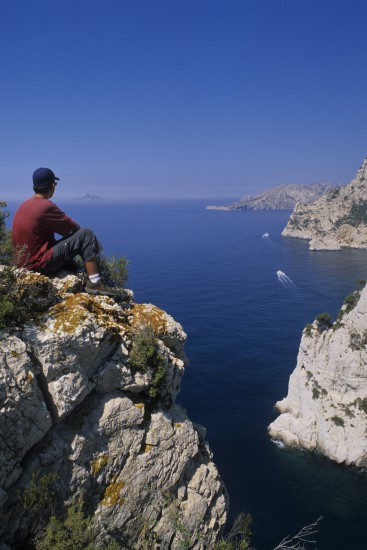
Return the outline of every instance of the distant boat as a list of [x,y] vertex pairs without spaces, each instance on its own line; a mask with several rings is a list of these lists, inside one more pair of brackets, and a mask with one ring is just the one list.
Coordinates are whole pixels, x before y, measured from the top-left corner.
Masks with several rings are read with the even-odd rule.
[[262,236],[262,238],[267,238],[271,235],[267,232],[265,232]]

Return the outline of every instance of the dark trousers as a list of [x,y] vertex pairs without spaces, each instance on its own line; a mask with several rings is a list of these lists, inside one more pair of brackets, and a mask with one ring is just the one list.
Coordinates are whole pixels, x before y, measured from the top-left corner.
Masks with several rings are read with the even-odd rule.
[[81,256],[84,262],[93,260],[102,250],[102,246],[92,231],[86,228],[81,228],[70,236],[62,238],[54,245],[52,258],[49,262],[40,272],[45,275],[49,275],[63,268],[72,259],[77,255]]

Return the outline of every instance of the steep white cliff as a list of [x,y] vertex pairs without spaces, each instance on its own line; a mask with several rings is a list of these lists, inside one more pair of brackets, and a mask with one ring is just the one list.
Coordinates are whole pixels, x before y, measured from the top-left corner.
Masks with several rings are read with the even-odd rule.
[[[0,332],[0,542],[14,549],[21,548],[27,540],[32,519],[19,501],[34,475],[37,484],[49,474],[55,474],[56,506],[60,509],[83,491],[88,513],[92,516],[98,543],[115,539],[123,549],[139,548],[139,540],[148,529],[161,548],[180,548],[181,540],[175,516],[188,532],[201,534],[192,540],[192,548],[197,549],[212,545],[226,521],[228,498],[205,439],[205,429],[191,422],[183,408],[175,403],[186,361],[183,351],[186,336],[181,326],[166,313],[153,305],[134,303],[130,292],[131,310],[125,310],[108,297],[93,297],[81,292],[77,278],[72,276],[52,280],[20,270],[19,275],[25,297],[30,286],[44,287],[44,300],[34,317],[23,326]],[[159,350],[163,356],[166,375],[157,400],[148,396],[154,380],[154,368],[139,370],[132,367],[129,358],[133,333],[144,325],[151,325],[158,338]]]
[[277,403],[276,407],[281,414],[268,428],[270,437],[287,445],[320,452],[336,462],[363,467],[367,466],[367,287],[360,294],[357,292],[347,298],[337,321],[332,324],[329,319],[320,318],[306,327],[303,333],[296,367],[290,378],[287,397]]
[[337,250],[343,247],[362,248],[367,247],[367,158],[349,185],[334,189],[323,196],[311,205],[297,204],[282,235],[292,237],[310,240],[310,250],[317,250],[327,249]]

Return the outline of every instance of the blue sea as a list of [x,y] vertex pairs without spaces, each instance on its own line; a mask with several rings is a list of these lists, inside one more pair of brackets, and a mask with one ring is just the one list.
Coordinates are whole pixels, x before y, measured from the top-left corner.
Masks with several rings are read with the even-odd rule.
[[[295,367],[302,329],[320,313],[327,312],[336,317],[345,296],[357,287],[357,279],[367,277],[367,252],[354,250],[309,252],[307,242],[280,237],[291,212],[226,212],[205,210],[205,205],[212,201],[178,201],[63,203],[56,201],[67,213],[81,224],[94,230],[104,245],[105,253],[126,256],[130,261],[130,278],[128,286],[134,290],[137,302],[152,302],[167,311],[182,324],[188,335],[186,352],[190,360],[178,400],[188,410],[189,418],[207,427],[207,436],[216,463],[230,495],[231,519],[242,510],[252,515],[253,544],[259,550],[272,550],[285,535],[293,534],[322,515],[316,547],[321,550],[365,550],[367,546],[367,478],[364,472],[338,465],[320,456],[304,452],[281,449],[272,443],[267,434],[267,426],[275,418],[274,403],[286,395],[289,376]],[[276,275],[279,270],[285,274],[281,282]]]

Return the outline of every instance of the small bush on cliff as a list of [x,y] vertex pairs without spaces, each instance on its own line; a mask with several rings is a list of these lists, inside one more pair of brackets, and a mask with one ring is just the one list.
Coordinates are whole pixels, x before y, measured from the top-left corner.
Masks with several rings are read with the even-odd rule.
[[133,335],[132,346],[129,359],[132,366],[137,369],[145,371],[149,368],[154,369],[154,372],[149,393],[150,397],[156,397],[159,393],[161,387],[164,382],[166,376],[165,359],[162,353],[159,352],[158,341],[153,330],[150,326],[145,325]]
[[112,256],[108,257],[102,256],[99,259],[99,270],[100,274],[103,279],[110,287],[119,288],[123,287],[126,285],[128,278],[128,259],[124,257],[120,257]]
[[214,550],[251,550],[250,543],[250,539],[252,534],[250,528],[251,523],[252,519],[251,515],[241,512],[235,519],[232,527],[227,536],[226,536],[216,543]]
[[331,419],[334,423],[336,426],[340,426],[343,427],[345,423],[344,424],[344,420],[340,417],[338,416],[335,416],[331,417]]
[[[96,550],[101,547],[93,544],[95,537],[91,524],[91,519],[85,516],[83,510],[83,496],[81,495],[78,500],[70,505],[66,512],[66,516],[61,519],[55,516],[52,516],[47,526],[41,535],[37,538],[35,546],[37,550]],[[106,550],[117,550],[121,547],[114,541],[112,541],[103,547]]]
[[331,327],[333,323],[332,318],[329,313],[321,313],[323,314],[319,314],[316,318],[317,323],[319,332],[326,330]]
[[29,529],[31,537],[37,537],[48,521],[54,507],[55,501],[55,494],[54,485],[56,478],[56,474],[47,474],[39,478],[37,477],[35,469],[33,470],[31,480],[29,485],[19,496],[21,506],[27,514],[30,520],[30,525]]
[[23,323],[27,317],[27,313],[26,309],[22,303],[19,294],[17,286],[17,279],[13,269],[5,266],[1,272],[0,287],[0,329],[6,328]]
[[9,214],[9,213],[3,209],[6,208],[6,203],[0,201],[0,264],[9,266],[12,262],[12,250],[11,235],[11,231],[7,230],[5,221]]
[[12,266],[12,253],[11,232],[6,227],[6,219],[10,214],[3,209],[7,207],[5,202],[0,202],[0,263],[3,267],[0,276],[0,330],[23,322],[26,317],[26,312],[20,300],[17,284],[17,279]]

